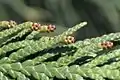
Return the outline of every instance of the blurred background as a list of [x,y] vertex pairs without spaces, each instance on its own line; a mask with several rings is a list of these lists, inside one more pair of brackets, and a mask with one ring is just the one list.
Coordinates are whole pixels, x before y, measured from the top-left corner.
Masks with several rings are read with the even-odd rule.
[[82,40],[86,38],[88,38],[100,36],[104,34],[107,34],[112,32],[116,32],[120,31],[120,0],[0,0],[0,20],[14,20],[19,23],[21,23],[27,21],[31,21],[38,22],[44,24],[55,24],[57,28],[57,30],[53,33],[51,34],[52,36],[57,35],[61,33],[71,27],[83,21],[87,21],[88,23],[89,24],[78,31],[78,32],[73,35],[75,35],[77,40]]

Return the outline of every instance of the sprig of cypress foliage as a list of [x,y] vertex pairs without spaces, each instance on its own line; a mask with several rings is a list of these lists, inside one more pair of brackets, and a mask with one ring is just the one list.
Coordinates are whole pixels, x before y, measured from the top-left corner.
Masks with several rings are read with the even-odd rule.
[[[73,80],[88,80],[86,79],[103,80],[110,79],[114,80],[118,80],[120,79],[119,74],[120,76],[120,64],[119,66],[120,60],[120,52],[119,48],[120,42],[120,33],[113,33],[94,38],[88,39],[86,39],[82,41],[78,41],[74,43],[69,42],[73,44],[69,44],[65,41],[67,41],[67,37],[68,35],[70,39],[70,40],[74,40],[74,38],[71,38],[70,35],[71,35],[76,31],[87,24],[87,22],[83,22],[71,28],[59,35],[51,37],[49,36],[42,36],[38,39],[34,38],[43,31],[43,32],[47,31],[49,32],[51,31],[47,29],[50,28],[46,25],[41,25],[37,23],[31,22],[27,22],[17,25],[10,24],[9,20],[4,22],[0,22],[0,27],[3,29],[0,29],[0,79],[3,80],[51,80],[62,79]],[[42,26],[42,30],[39,29]],[[33,30],[35,29],[36,31]]]
[[56,36],[52,38],[53,37],[43,37],[39,40],[35,42],[37,43],[31,44],[29,45],[31,46],[28,46],[23,49],[18,50],[18,51],[13,53],[9,56],[11,60],[14,60],[15,61],[20,59],[31,54],[33,54],[39,51],[43,50],[52,46],[58,43],[63,41],[64,36],[70,35],[75,31],[76,31],[83,26],[86,25],[86,22],[81,23],[80,25],[76,25],[75,27],[69,29],[65,32],[60,35]]

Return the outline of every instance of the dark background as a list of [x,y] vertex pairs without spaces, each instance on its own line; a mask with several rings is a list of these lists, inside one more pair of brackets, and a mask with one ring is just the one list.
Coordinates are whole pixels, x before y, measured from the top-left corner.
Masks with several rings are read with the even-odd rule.
[[52,36],[57,35],[68,29],[68,28],[80,23],[80,22],[85,21],[89,22],[88,23],[88,25],[79,30],[75,35],[77,39],[81,40],[87,38],[95,37],[100,36],[104,34],[107,34],[112,32],[116,32],[120,31],[120,0],[0,0],[0,20],[15,20],[16,22],[21,23],[27,21],[31,21],[38,22],[44,24],[55,24],[57,28],[57,30],[53,33],[51,34]]

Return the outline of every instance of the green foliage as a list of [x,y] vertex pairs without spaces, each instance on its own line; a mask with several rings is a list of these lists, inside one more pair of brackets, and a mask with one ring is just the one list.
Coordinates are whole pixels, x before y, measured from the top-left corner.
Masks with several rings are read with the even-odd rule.
[[[65,41],[69,41],[73,39],[69,36],[72,35],[76,31],[87,24],[86,22],[83,22],[71,28],[59,35],[51,37],[49,36],[39,36],[39,39],[36,39],[37,35],[42,33],[39,31],[35,31],[32,29],[33,25],[32,26],[33,22],[26,22],[21,24],[20,24],[13,27],[7,27],[8,23],[3,23],[6,25],[0,24],[1,27],[3,27],[0,32],[0,80],[54,80],[58,79],[67,80],[104,80],[109,79],[116,80],[120,80],[120,44],[120,33],[113,33],[99,37],[88,39],[86,39],[82,41],[76,41],[75,43],[69,42],[72,44],[69,44]],[[71,39],[66,39],[68,35]],[[111,46],[110,43],[114,43]],[[102,43],[105,42],[104,44]]]

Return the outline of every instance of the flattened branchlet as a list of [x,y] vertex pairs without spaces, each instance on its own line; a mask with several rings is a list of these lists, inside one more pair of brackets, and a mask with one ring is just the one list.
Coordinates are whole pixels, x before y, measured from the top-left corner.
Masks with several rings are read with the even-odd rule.
[[[57,36],[39,36],[36,34],[47,33],[49,34],[54,33],[55,29],[58,27],[53,24],[42,24],[34,22],[30,22],[30,21],[19,24],[18,24],[14,21],[1,21],[0,24],[0,79],[3,80],[44,80],[54,80],[59,79],[64,80],[62,79],[69,80],[88,80],[86,79],[95,80],[104,80],[108,79],[113,80],[120,80],[120,69],[119,71],[120,63],[120,33],[112,33],[99,37],[88,39],[76,41],[76,37],[72,35],[74,33],[81,28],[87,24],[87,22],[80,22],[82,23],[76,25]],[[37,36],[40,39],[36,39]]]

